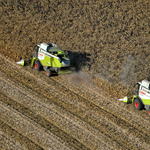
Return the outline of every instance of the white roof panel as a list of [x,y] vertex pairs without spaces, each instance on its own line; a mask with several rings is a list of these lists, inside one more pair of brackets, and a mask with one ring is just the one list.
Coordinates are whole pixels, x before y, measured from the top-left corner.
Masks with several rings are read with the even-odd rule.
[[41,48],[46,51],[48,46],[47,44],[43,43],[41,43],[40,45],[40,49]]
[[142,80],[142,86],[147,87],[145,88],[149,88],[150,82],[146,80]]

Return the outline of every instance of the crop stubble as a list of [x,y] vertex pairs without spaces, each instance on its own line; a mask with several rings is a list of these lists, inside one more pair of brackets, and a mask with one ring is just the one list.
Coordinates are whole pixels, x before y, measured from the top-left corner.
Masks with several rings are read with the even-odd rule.
[[[112,101],[108,100],[102,96],[98,95],[95,91],[83,84],[82,88],[76,84],[65,79],[61,80],[61,76],[49,78],[45,78],[45,74],[42,72],[38,73],[32,69],[27,67],[23,68],[14,64],[15,63],[10,64],[9,60],[1,57],[0,71],[1,73],[0,79],[1,83],[1,101],[5,109],[4,115],[9,114],[7,116],[11,115],[6,111],[19,113],[23,118],[27,118],[30,122],[31,125],[36,124],[42,128],[47,133],[52,133],[60,138],[61,140],[57,139],[60,143],[64,143],[67,147],[78,149],[99,149],[97,148],[112,149],[136,149],[136,147],[144,149],[149,149],[149,121],[140,122],[141,116],[136,112],[132,114],[120,106],[116,104]],[[25,135],[22,129],[17,129],[15,124],[11,124],[14,120],[9,120],[9,117],[7,118],[8,122],[1,121],[22,134],[31,140],[30,134]],[[34,145],[43,147],[37,143],[41,143],[37,140]]]

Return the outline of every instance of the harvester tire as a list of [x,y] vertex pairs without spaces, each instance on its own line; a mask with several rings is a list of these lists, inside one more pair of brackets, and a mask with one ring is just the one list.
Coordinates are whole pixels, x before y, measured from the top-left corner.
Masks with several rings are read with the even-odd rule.
[[50,77],[52,75],[52,71],[49,69],[47,69],[46,72],[47,77]]
[[41,71],[42,66],[41,65],[39,61],[35,61],[34,66],[35,70],[40,71]]
[[150,118],[150,107],[148,110],[148,115]]
[[144,106],[140,100],[139,99],[135,99],[133,105],[134,103],[134,108],[138,110],[142,110],[144,107]]

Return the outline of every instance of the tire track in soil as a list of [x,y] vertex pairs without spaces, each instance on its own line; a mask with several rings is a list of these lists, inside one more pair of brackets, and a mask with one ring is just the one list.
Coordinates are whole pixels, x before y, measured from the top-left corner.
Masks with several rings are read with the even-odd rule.
[[38,145],[43,149],[60,149],[65,150],[70,149],[58,141],[58,140],[54,138],[56,137],[52,137],[52,134],[50,135],[44,131],[44,129],[40,127],[39,128],[37,124],[36,126],[36,123],[30,120],[25,116],[21,114],[17,111],[10,107],[6,105],[2,102],[0,102],[0,114],[1,120],[12,128],[25,136]]
[[[84,119],[84,118],[80,116],[83,116],[80,114],[81,115],[77,117],[82,118],[83,121]],[[87,120],[87,123],[91,123],[91,122]],[[103,116],[105,115],[100,114],[100,117],[102,115]],[[44,96],[46,97],[46,92]],[[23,81],[22,84],[25,84]],[[71,94],[70,95],[74,93],[70,92]],[[96,129],[98,126],[95,126]],[[51,82],[53,80],[48,81]],[[105,120],[103,122],[107,120],[105,118]],[[25,85],[26,87],[28,86],[26,85]],[[31,86],[30,89],[32,89]],[[80,97],[79,97],[80,99],[82,98]],[[104,109],[100,110],[103,111],[103,110]],[[131,147],[131,145],[128,146]],[[48,94],[47,97],[49,96]],[[65,90],[67,90],[66,88]],[[106,113],[105,111],[104,113]],[[103,129],[102,131],[104,131]],[[121,134],[123,134],[122,132]],[[53,78],[52,77],[52,79],[53,79]],[[27,81],[27,80],[26,79],[26,81]],[[33,82],[34,82],[34,81],[33,80]],[[28,84],[28,83],[27,82],[27,84]],[[58,83],[57,82],[57,84],[58,84]],[[57,85],[57,87],[58,87],[58,86]],[[46,89],[46,88],[45,87],[45,89]],[[73,96],[72,95],[72,97],[73,97]],[[56,96],[56,98],[57,98],[57,97]],[[82,104],[83,104],[83,103],[82,102]],[[97,107],[97,106],[96,105],[96,107]],[[75,114],[75,113],[74,112],[74,114]],[[109,122],[109,121],[108,120],[108,122]],[[126,122],[125,121],[125,123],[126,123]],[[112,123],[111,124],[112,126]],[[92,125],[93,125],[93,124],[92,123]],[[106,123],[106,125],[107,125],[107,124]],[[104,124],[104,126],[105,126],[105,125]],[[98,129],[99,129],[99,128],[98,127]],[[121,129],[122,131],[122,128]],[[113,136],[113,135],[112,134],[112,136]],[[147,136],[147,135],[146,134],[146,136]],[[122,141],[121,140],[121,142],[122,142]]]

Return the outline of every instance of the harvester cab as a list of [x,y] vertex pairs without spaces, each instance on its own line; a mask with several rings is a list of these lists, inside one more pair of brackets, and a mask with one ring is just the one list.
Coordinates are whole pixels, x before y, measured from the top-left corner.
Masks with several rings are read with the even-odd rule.
[[126,103],[133,103],[135,109],[140,110],[144,109],[144,107],[147,111],[148,109],[148,114],[150,117],[150,82],[146,80],[142,80],[142,81],[137,83],[138,86],[136,90],[134,88],[134,94],[132,97],[128,97],[126,96],[125,98],[121,99],[118,100],[125,102]]

